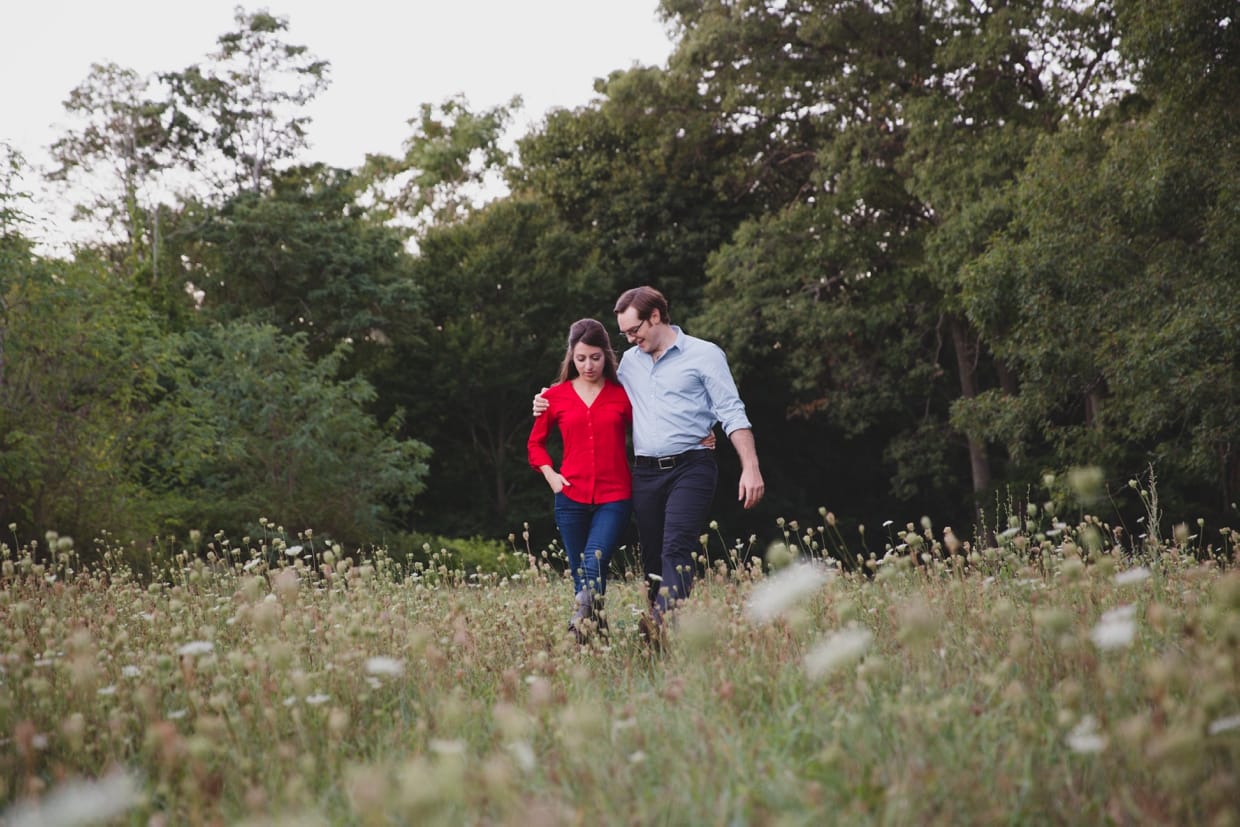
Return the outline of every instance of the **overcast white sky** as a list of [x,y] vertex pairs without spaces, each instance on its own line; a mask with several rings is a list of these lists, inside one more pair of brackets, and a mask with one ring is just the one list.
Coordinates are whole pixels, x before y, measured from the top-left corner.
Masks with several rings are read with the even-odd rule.
[[[304,45],[331,65],[331,84],[310,109],[312,146],[305,159],[356,168],[368,152],[398,153],[421,103],[437,103],[457,93],[464,94],[473,109],[489,108],[519,93],[526,103],[519,130],[554,106],[575,107],[591,100],[593,79],[633,65],[664,65],[672,45],[656,15],[656,0],[275,0],[240,4],[248,11],[264,9],[290,20],[287,42]],[[37,166],[47,161],[43,150],[69,125],[60,102],[87,76],[91,63],[113,62],[142,74],[181,69],[215,51],[217,37],[234,29],[235,0],[29,0],[13,0],[0,12],[0,139],[10,142]]]

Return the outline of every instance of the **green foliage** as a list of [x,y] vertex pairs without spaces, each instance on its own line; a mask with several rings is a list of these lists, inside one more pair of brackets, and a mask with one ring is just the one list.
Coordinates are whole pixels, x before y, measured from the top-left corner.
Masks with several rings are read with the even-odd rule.
[[182,248],[196,266],[188,274],[204,292],[203,307],[212,318],[225,320],[243,317],[275,325],[288,334],[304,333],[316,357],[351,339],[362,353],[381,349],[416,310],[417,292],[408,276],[409,257],[403,247],[403,234],[372,219],[356,204],[357,180],[346,171],[315,166],[294,168],[274,176],[269,192],[240,194],[218,210],[206,209],[188,244]]
[[145,440],[159,375],[158,330],[142,303],[97,259],[85,257],[73,262],[34,257],[18,236],[0,239],[4,269],[0,276],[0,511],[0,522],[18,521],[25,530],[55,527],[64,534],[88,539],[101,527],[140,537],[149,529],[152,504],[134,480],[128,454]]
[[[1183,530],[1130,560],[1099,539],[1110,534],[1098,522],[1044,524],[1006,529],[993,546],[971,546],[945,531],[941,542],[929,518],[892,532],[899,546],[870,561],[871,576],[791,559],[783,569],[720,565],[700,580],[657,653],[643,642],[633,618],[647,605],[641,582],[614,580],[605,600],[610,636],[582,647],[566,629],[572,591],[549,567],[463,578],[408,567],[382,551],[363,561],[327,552],[252,563],[211,552],[167,560],[146,582],[106,548],[101,563],[87,565],[53,533],[57,559],[37,560],[31,545],[0,542],[0,650],[5,652],[0,731],[13,733],[9,749],[0,750],[0,817],[11,824],[35,821],[83,797],[115,821],[199,824],[269,821],[273,812],[299,824],[641,823],[924,824],[1229,823],[1240,798],[1240,573],[1240,532],[1224,529],[1208,541]],[[1219,556],[1207,565],[1195,557],[1208,546]]]
[[394,341],[390,361],[375,378],[386,391],[388,402],[406,409],[410,423],[417,423],[419,437],[435,447],[427,498],[421,501],[416,527],[454,536],[479,530],[496,535],[508,534],[511,522],[547,510],[526,459],[525,446],[531,424],[528,400],[555,376],[569,325],[597,300],[593,256],[581,239],[566,231],[539,202],[515,198],[491,204],[457,224],[437,228],[422,238],[412,278],[425,297],[416,337]]
[[179,533],[189,529],[224,530],[234,533],[256,533],[254,522],[261,514],[286,526],[311,528],[347,544],[368,543],[408,509],[424,485],[429,451],[423,443],[398,437],[399,417],[382,426],[365,410],[374,399],[374,390],[363,378],[337,379],[348,349],[344,344],[317,361],[310,359],[304,334],[285,335],[275,328],[240,322],[170,337],[174,360],[160,380],[167,391],[156,410],[157,436],[143,454],[136,457],[147,485],[165,496],[166,527]]
[[[1114,476],[1134,473],[1154,461],[1165,486],[1217,509],[1227,508],[1240,484],[1240,459],[1233,413],[1240,399],[1235,367],[1240,348],[1240,290],[1233,270],[1239,234],[1235,206],[1240,177],[1240,155],[1229,136],[1240,113],[1236,103],[1240,76],[1224,56],[1237,53],[1236,37],[1209,10],[1185,6],[1159,18],[1159,35],[1139,34],[1129,46],[1131,59],[1149,62],[1149,82],[1139,94],[1095,118],[1077,120],[1040,144],[1012,196],[1013,219],[985,257],[965,273],[966,302],[999,353],[1017,369],[1023,379],[1017,400],[961,406],[956,416],[975,420],[983,431],[1029,454],[1045,444],[1041,460],[1051,468],[1069,458],[1101,464]],[[1164,62],[1164,37],[1177,39],[1175,65]],[[1148,19],[1130,16],[1139,33]],[[1189,480],[1210,481],[1195,491]]]
[[[313,56],[305,46],[290,44],[283,39],[290,21],[262,10],[248,14],[239,6],[235,14],[236,30],[218,37],[219,50],[210,55],[205,67],[198,64],[160,76],[168,86],[178,141],[198,148],[204,154],[194,165],[198,172],[215,178],[216,193],[228,197],[246,191],[256,193],[265,190],[282,167],[307,145],[306,128],[310,120],[303,108],[328,86],[329,64]],[[222,158],[223,170],[217,170],[212,164]]]
[[[288,19],[243,11],[207,61],[161,76],[162,88],[114,64],[98,64],[65,102],[74,125],[56,145],[59,177],[105,195],[79,207],[114,228],[69,263],[41,258],[27,236],[12,156],[0,190],[0,392],[5,393],[5,513],[59,519],[74,499],[99,504],[99,526],[245,522],[275,506],[318,525],[244,462],[285,438],[223,409],[264,394],[294,398],[281,378],[229,374],[230,335],[332,400],[320,426],[298,436],[294,454],[342,457],[336,416],[363,422],[355,437],[389,469],[404,455],[383,440],[412,440],[435,450],[427,470],[371,486],[298,468],[299,488],[315,473],[357,492],[331,513],[346,533],[377,525],[455,536],[507,534],[518,520],[550,521],[544,490],[523,462],[529,396],[552,376],[567,324],[584,315],[606,320],[619,290],[653,282],[671,297],[674,319],[726,348],[757,430],[770,495],[758,513],[739,513],[723,484],[714,514],[742,536],[753,522],[827,502],[874,525],[896,508],[946,512],[951,523],[985,525],[982,510],[997,492],[1079,464],[1104,467],[1104,491],[1155,466],[1169,506],[1226,512],[1240,491],[1235,273],[1239,31],[1226,4],[1163,0],[1081,4],[1020,0],[983,4],[911,0],[784,3],[664,0],[659,9],[678,42],[667,66],[623,69],[598,82],[590,105],[552,113],[508,152],[505,135],[519,101],[474,113],[461,97],[421,107],[400,157],[371,156],[357,172],[296,163],[305,147],[306,105],[325,87],[329,65],[287,41]],[[74,483],[45,483],[56,434],[72,434],[62,452],[90,470]],[[487,187],[502,174],[514,194],[482,206]],[[187,184],[179,201],[158,204],[165,180]],[[723,450],[722,479],[733,479],[735,456]],[[121,391],[123,364],[142,366]],[[305,497],[326,503],[326,485]]]
[[592,306],[609,315],[615,297],[628,288],[642,284],[658,285],[673,304],[673,319],[684,322],[700,306],[705,262],[711,250],[724,242],[754,207],[735,168],[742,163],[735,137],[717,129],[717,113],[698,96],[690,80],[646,67],[616,72],[596,85],[600,97],[597,106],[552,112],[540,129],[519,141],[521,164],[510,171],[510,184],[517,193],[532,192],[550,205],[565,226],[593,248],[600,278]]
[[[416,130],[404,143],[405,155],[400,158],[369,154],[362,174],[375,182],[378,198],[386,213],[442,224],[461,220],[472,208],[473,200],[491,175],[509,164],[509,153],[499,146],[505,129],[522,102],[515,96],[508,104],[477,113],[470,110],[464,96],[456,96],[437,106],[423,103],[418,118],[408,121]],[[395,193],[389,192],[393,183],[399,188]]]
[[71,91],[64,104],[65,112],[78,123],[50,147],[56,167],[49,175],[50,180],[63,182],[74,191],[97,192],[90,201],[76,204],[75,218],[97,221],[117,246],[113,251],[118,262],[129,271],[145,256],[150,241],[147,215],[163,174],[183,158],[186,148],[169,128],[169,104],[152,95],[150,80],[114,63],[93,64],[87,78]]
[[479,573],[506,575],[529,568],[524,554],[518,555],[508,543],[475,535],[470,537],[449,537],[414,532],[396,535],[386,547],[394,559],[401,561],[408,571],[438,573],[445,577],[457,571],[466,582]]

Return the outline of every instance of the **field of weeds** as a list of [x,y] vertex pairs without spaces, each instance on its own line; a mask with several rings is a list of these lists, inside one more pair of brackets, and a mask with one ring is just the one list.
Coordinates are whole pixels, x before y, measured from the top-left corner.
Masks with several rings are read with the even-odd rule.
[[106,548],[99,563],[84,566],[67,537],[0,551],[0,817],[9,824],[970,824],[1236,824],[1240,813],[1240,534],[1223,529],[1211,545],[1186,532],[1133,549],[1110,544],[1106,527],[1089,520],[1035,532],[1011,529],[978,549],[926,524],[892,532],[886,551],[854,568],[827,560],[831,528],[783,526],[786,542],[751,558],[737,547],[702,556],[703,576],[657,652],[636,631],[645,589],[618,577],[608,591],[608,635],[580,647],[566,630],[572,590],[547,559],[514,552],[509,573],[465,572],[444,559],[409,568],[381,553],[354,562],[337,548],[272,544],[257,558],[231,551],[221,539],[139,575]]

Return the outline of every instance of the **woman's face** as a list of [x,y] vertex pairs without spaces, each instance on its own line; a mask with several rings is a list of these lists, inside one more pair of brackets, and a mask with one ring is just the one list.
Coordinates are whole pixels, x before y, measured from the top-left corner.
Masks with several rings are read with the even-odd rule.
[[572,358],[579,375],[588,381],[593,382],[598,381],[603,375],[605,360],[604,352],[602,348],[579,342],[573,347]]

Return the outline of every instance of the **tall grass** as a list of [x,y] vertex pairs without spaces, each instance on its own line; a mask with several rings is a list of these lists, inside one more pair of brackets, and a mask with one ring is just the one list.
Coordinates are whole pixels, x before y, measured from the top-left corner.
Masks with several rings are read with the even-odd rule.
[[265,557],[230,553],[222,539],[136,573],[118,550],[104,548],[101,563],[83,566],[67,538],[0,550],[0,815],[11,823],[256,824],[1060,824],[1234,824],[1240,811],[1240,533],[1224,530],[1213,545],[1182,530],[1163,541],[1123,548],[1110,528],[1089,517],[1076,525],[1012,526],[983,549],[926,525],[885,528],[886,539],[849,546],[826,511],[821,527],[781,524],[785,541],[759,555],[749,543],[704,536],[701,579],[657,654],[642,643],[635,620],[646,600],[640,584],[618,579],[608,591],[609,638],[581,648],[566,631],[571,591],[544,556],[514,544],[504,573],[465,571],[446,557],[408,567],[380,552],[360,563],[323,544],[309,551],[274,541]]

